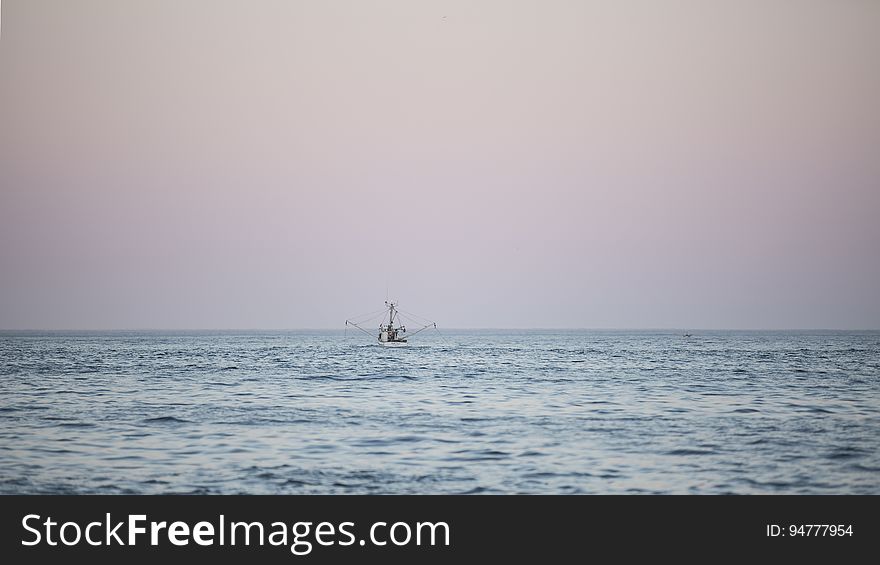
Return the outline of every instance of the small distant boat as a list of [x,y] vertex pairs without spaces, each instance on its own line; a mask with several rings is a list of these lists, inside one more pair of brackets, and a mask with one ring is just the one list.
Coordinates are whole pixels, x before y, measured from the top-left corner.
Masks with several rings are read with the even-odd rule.
[[[385,301],[385,309],[379,312],[382,318],[379,325],[378,342],[383,345],[399,345],[406,344],[408,339],[427,329],[437,327],[436,323],[414,315],[401,312],[395,302]],[[371,336],[375,335],[361,326],[380,317],[372,313],[354,319],[346,320],[346,326],[350,325]],[[421,325],[419,329],[409,334],[401,318],[407,318],[412,322]]]
[[685,333],[684,332],[683,337],[692,337],[692,334],[690,333]]

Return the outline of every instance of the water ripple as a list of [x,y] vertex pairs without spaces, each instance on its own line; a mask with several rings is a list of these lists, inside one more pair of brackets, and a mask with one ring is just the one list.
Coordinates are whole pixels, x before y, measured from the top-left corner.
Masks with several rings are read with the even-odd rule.
[[335,332],[0,332],[0,493],[554,493],[674,493],[695,494],[750,493],[880,494],[880,332],[697,332],[685,341],[677,332],[515,332],[452,332],[394,351]]

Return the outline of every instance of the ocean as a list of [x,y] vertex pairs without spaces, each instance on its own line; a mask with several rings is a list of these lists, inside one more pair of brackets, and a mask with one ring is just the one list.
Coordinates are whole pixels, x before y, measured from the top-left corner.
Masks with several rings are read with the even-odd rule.
[[383,347],[366,335],[340,331],[70,332],[0,332],[0,493],[438,494],[455,493],[599,494],[880,494],[880,332],[812,331],[799,332],[693,331],[689,338],[676,331],[483,331],[423,332],[404,347]]

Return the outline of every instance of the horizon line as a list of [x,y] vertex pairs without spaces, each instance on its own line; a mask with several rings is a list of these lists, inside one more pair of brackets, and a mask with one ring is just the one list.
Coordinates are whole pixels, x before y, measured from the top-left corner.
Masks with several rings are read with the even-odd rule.
[[[765,331],[769,332],[788,331],[850,331],[879,332],[880,328],[802,327],[713,327],[700,328],[694,327],[557,327],[547,326],[515,327],[488,326],[484,327],[451,327],[441,328],[445,331],[676,331],[699,332],[734,331]],[[348,328],[342,327],[241,327],[207,328],[209,327],[173,328],[140,327],[132,328],[0,328],[0,332],[190,332],[278,332],[293,331],[297,332],[314,331],[344,331]]]

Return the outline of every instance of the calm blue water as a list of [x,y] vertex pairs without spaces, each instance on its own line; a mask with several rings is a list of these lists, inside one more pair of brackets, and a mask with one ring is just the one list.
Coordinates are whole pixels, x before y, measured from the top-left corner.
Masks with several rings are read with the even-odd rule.
[[689,339],[673,332],[480,332],[421,335],[405,348],[383,348],[364,336],[338,332],[136,333],[0,333],[0,493],[880,493],[880,332],[697,332]]

